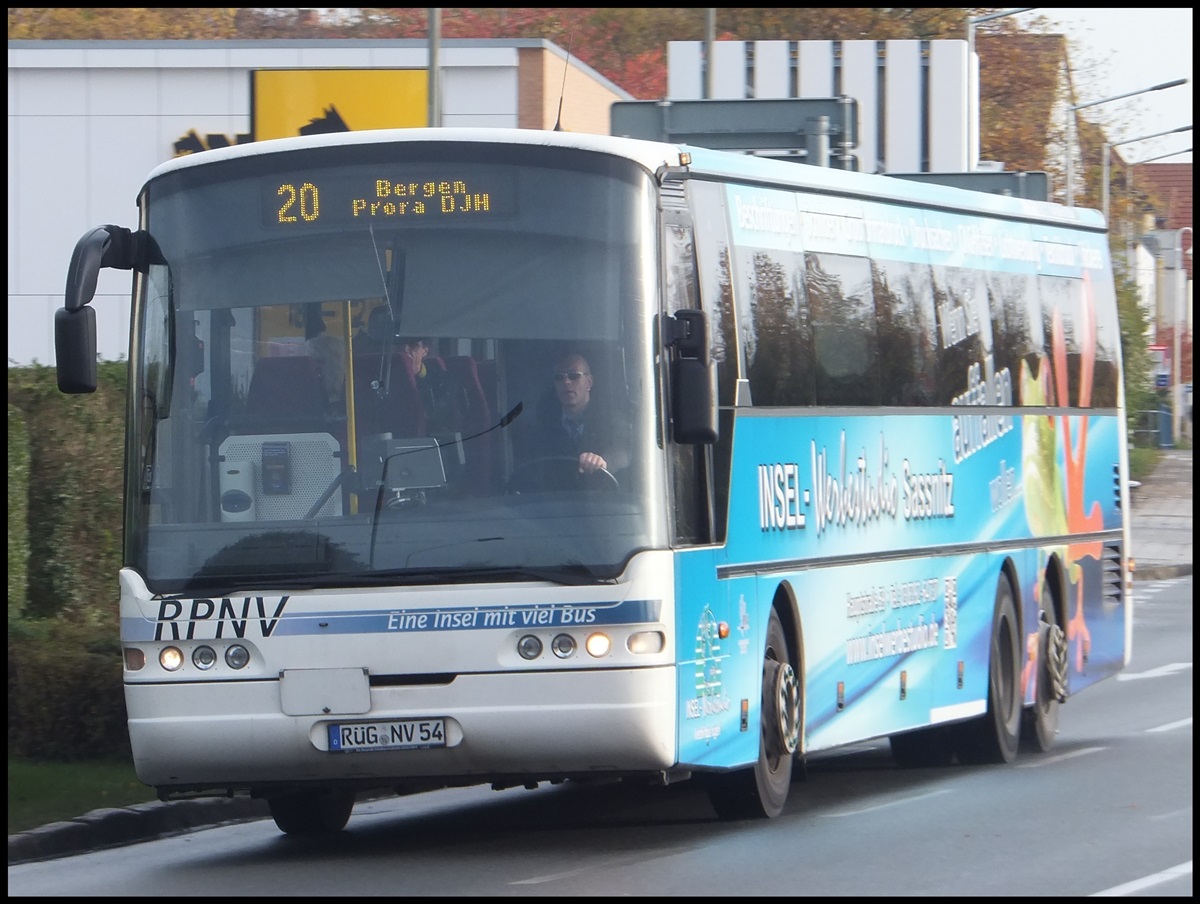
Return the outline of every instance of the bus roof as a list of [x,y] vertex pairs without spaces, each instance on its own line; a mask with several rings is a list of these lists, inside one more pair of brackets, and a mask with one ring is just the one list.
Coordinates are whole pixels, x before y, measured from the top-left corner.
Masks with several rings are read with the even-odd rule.
[[570,133],[545,130],[480,127],[475,128],[445,127],[440,128],[412,128],[354,131],[275,139],[210,150],[175,158],[160,165],[152,171],[147,181],[177,169],[237,158],[309,148],[377,144],[381,143],[438,142],[448,141],[537,145],[570,148],[613,154],[627,158],[653,172],[664,166],[680,167],[680,145],[584,133]]
[[883,202],[939,208],[982,215],[1053,222],[1064,226],[1104,232],[1104,218],[1099,211],[875,174],[858,173],[735,152],[686,145],[603,135],[527,129],[442,127],[352,131],[258,141],[174,158],[159,165],[150,173],[147,182],[173,171],[227,160],[307,148],[379,144],[391,142],[466,142],[519,144],[569,148],[621,156],[655,174],[665,167],[685,167],[692,176],[742,181]]
[[854,197],[877,202],[940,208],[970,214],[1052,222],[1058,225],[1101,231],[1105,230],[1104,218],[1099,211],[1083,208],[1071,208],[1058,204],[876,174],[861,173],[733,152],[679,145],[680,150],[691,153],[690,174],[797,189],[818,193]]

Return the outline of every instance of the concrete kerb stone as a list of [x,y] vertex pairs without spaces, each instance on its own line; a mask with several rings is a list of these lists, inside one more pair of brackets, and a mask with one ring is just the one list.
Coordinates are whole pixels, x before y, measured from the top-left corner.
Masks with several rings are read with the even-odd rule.
[[1134,581],[1161,580],[1184,576],[1193,575],[1193,567],[1191,563],[1176,565],[1160,565],[1140,567],[1135,568],[1133,574]]
[[95,810],[69,821],[56,822],[8,837],[8,861],[10,865],[58,858],[226,824],[270,818],[267,802],[246,797],[235,797],[166,802],[150,802],[123,808],[108,808]]

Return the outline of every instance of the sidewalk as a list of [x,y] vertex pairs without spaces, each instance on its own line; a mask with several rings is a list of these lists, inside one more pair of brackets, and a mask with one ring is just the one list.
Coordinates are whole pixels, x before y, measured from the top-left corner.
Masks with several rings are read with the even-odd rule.
[[1193,560],[1193,522],[1192,505],[1193,483],[1193,449],[1166,449],[1152,476],[1132,492],[1131,515],[1131,554],[1135,564],[1134,581],[1158,579],[1192,574]]
[[[9,837],[9,865],[44,860],[133,843],[207,827],[270,817],[265,802],[246,798],[221,798],[144,804],[128,808],[97,810],[66,822],[55,823]],[[1155,580],[1192,574],[1192,450],[1166,450],[1154,473],[1132,492],[1131,539],[1135,581]]]

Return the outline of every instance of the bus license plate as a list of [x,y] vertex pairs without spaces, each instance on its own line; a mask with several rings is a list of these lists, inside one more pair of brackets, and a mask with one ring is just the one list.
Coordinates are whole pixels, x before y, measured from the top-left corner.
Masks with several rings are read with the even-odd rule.
[[412,719],[332,724],[328,725],[329,752],[354,752],[442,747],[446,745],[444,719]]

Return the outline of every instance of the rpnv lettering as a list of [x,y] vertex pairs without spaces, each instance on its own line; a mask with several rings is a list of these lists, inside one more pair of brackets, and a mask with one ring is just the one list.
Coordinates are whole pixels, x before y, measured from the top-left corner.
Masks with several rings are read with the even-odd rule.
[[247,597],[240,600],[224,598],[218,603],[211,599],[196,599],[189,602],[186,618],[184,601],[176,599],[165,599],[160,602],[155,629],[155,640],[221,639],[229,631],[233,637],[244,638],[248,627],[256,624],[262,637],[269,637],[274,631],[290,597],[284,595],[275,602],[263,597]]

